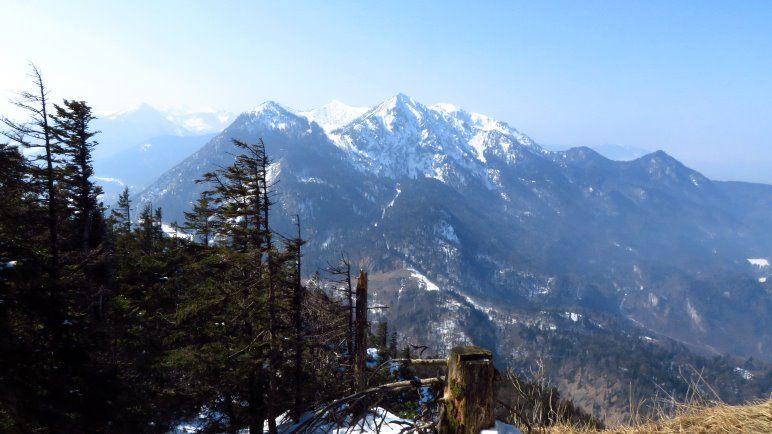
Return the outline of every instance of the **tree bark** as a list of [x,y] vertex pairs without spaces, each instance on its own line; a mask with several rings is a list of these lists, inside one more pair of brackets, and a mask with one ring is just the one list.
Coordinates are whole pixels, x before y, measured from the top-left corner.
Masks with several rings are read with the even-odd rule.
[[249,375],[248,411],[249,429],[249,434],[263,434],[264,430],[265,410],[263,396],[263,383],[261,378],[256,378],[255,371],[254,368]]
[[438,430],[439,434],[478,434],[480,430],[492,427],[495,423],[494,408],[494,379],[495,371],[492,361],[492,353],[485,349],[475,346],[453,348],[448,359],[448,369],[444,399],[445,403],[445,410],[442,414]]

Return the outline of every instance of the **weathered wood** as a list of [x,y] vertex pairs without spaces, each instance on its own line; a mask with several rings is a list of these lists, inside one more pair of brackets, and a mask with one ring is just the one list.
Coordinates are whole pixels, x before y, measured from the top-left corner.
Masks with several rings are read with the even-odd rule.
[[443,378],[433,378],[409,380],[385,384],[373,387],[336,400],[316,410],[312,415],[296,426],[288,431],[290,434],[309,432],[313,432],[313,430],[321,421],[337,409],[343,409],[343,411],[350,411],[350,407],[344,406],[367,396],[374,398],[383,393],[387,393],[396,392],[412,388],[431,387],[439,386],[443,384]]
[[448,358],[448,371],[444,397],[445,407],[441,417],[438,429],[439,434],[478,434],[480,430],[492,427],[495,423],[494,408],[494,379],[495,373],[491,351],[475,346],[453,348]]
[[435,366],[447,366],[447,359],[420,359],[402,358],[400,359],[389,359],[388,363],[394,362],[402,364],[407,366],[410,365]]
[[368,323],[367,320],[367,294],[368,278],[366,272],[360,271],[356,288],[355,328],[354,365],[354,373],[356,386],[357,390],[363,390],[366,386],[366,379],[365,375],[366,361],[367,356],[366,352]]

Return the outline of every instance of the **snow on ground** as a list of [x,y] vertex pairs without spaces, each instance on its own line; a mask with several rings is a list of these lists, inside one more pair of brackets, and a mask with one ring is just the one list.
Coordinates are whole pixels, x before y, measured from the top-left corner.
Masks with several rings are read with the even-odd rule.
[[171,238],[177,238],[189,240],[193,240],[193,235],[183,232],[178,229],[175,230],[172,226],[166,224],[162,224],[163,233],[167,236]]
[[318,431],[319,434],[323,433],[328,434],[363,434],[367,433],[398,434],[406,427],[407,420],[401,418],[381,408],[376,408],[364,418],[356,423],[346,427],[327,427],[322,431]]
[[389,202],[383,210],[382,215],[382,219],[386,218],[385,217],[386,211],[393,206],[396,200],[399,196],[401,192],[401,190],[398,186],[396,189],[396,193],[392,200]]
[[750,264],[760,268],[765,268],[770,266],[769,260],[764,258],[749,258],[747,259]]
[[314,121],[324,129],[328,133],[349,123],[369,110],[369,107],[357,107],[351,106],[336,100],[334,100],[327,104],[313,110],[297,112],[298,114],[305,117],[310,121]]
[[574,312],[566,312],[560,315],[564,317],[565,318],[569,319],[573,322],[578,322],[582,317],[582,315]]
[[734,370],[739,376],[745,380],[749,380],[753,379],[753,374],[749,371],[740,367],[735,367]]
[[481,434],[522,434],[522,432],[517,428],[515,426],[509,425],[497,420],[493,428],[489,429],[481,430]]
[[[306,430],[304,434],[400,434],[411,422],[387,411],[379,407],[374,407],[367,416],[354,423],[339,425],[332,423],[322,424],[311,430]],[[202,411],[197,420],[183,422],[173,428],[168,434],[193,434],[202,432],[205,426],[206,415]],[[514,426],[506,424],[497,420],[492,428],[481,430],[480,434],[523,434],[520,430]],[[281,434],[292,434],[297,427],[289,418],[288,414],[285,413],[276,418],[277,431]],[[306,413],[300,419],[301,424],[310,417],[312,413]],[[264,424],[264,433],[268,433],[268,425],[267,420]],[[242,429],[238,434],[247,434],[249,429]]]
[[411,278],[418,280],[421,287],[428,291],[438,291],[441,289],[437,285],[430,280],[424,275],[412,268],[407,269],[411,274]]
[[367,348],[367,357],[366,364],[368,368],[375,368],[382,363],[381,357],[379,353],[377,348]]

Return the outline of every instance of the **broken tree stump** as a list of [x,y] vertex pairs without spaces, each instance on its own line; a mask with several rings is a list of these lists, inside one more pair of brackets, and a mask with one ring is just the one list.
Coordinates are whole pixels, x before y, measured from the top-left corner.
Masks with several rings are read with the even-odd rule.
[[490,350],[475,346],[453,347],[448,358],[448,370],[444,397],[445,407],[440,420],[438,430],[439,434],[479,434],[480,430],[492,427],[495,423],[494,408],[494,381],[495,371]]

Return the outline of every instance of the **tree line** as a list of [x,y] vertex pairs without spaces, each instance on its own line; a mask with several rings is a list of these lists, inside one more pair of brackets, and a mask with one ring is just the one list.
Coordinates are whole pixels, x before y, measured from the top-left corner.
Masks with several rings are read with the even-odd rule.
[[92,152],[98,144],[92,109],[85,101],[67,100],[52,104],[40,71],[31,65],[32,89],[21,93],[13,102],[27,118],[21,122],[2,117],[4,142],[0,143],[0,432],[94,433],[99,432],[167,432],[178,422],[193,418],[204,432],[263,432],[264,423],[276,434],[276,417],[286,412],[296,421],[304,411],[383,379],[365,372],[368,346],[377,346],[383,354],[396,355],[397,337],[382,323],[373,334],[367,319],[367,273],[356,273],[347,257],[303,281],[301,223],[298,215],[295,235],[281,235],[272,230],[271,220],[276,198],[268,170],[270,160],[263,143],[234,142],[239,152],[230,166],[205,174],[199,181],[207,186],[181,225],[164,226],[162,210],[146,203],[137,214],[128,188],[110,209],[100,202],[101,191],[93,178]]

